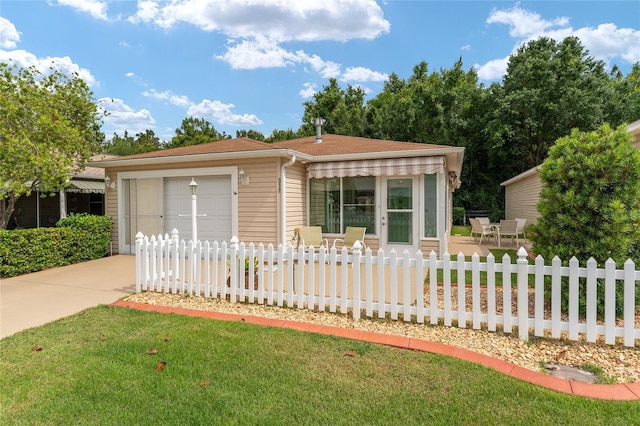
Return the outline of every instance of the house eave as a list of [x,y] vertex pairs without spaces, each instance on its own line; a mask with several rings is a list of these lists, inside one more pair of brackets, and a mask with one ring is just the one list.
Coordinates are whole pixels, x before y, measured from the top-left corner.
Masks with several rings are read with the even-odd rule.
[[503,186],[507,186],[525,178],[535,174],[536,173],[541,169],[541,165],[538,165],[526,171],[515,176],[508,180],[501,183],[500,185]]
[[311,156],[287,149],[273,149],[275,150],[233,152],[213,153],[186,155],[138,158],[130,159],[116,159],[91,162],[87,164],[91,166],[106,168],[117,167],[147,165],[155,165],[210,161],[237,159],[237,160],[276,157],[282,157],[289,158],[294,155],[301,159],[310,160]]

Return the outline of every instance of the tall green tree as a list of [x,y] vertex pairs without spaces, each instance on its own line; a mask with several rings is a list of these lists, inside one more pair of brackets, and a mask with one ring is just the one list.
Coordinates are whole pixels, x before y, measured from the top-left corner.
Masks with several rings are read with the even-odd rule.
[[135,143],[136,149],[136,153],[140,153],[156,151],[162,148],[162,143],[152,130],[148,129],[146,131],[136,134]]
[[323,127],[323,132],[351,136],[361,136],[365,134],[367,126],[365,104],[364,99],[365,93],[362,88],[349,85],[344,90],[339,86],[335,78],[331,78],[328,85],[323,87],[323,90],[315,94],[312,101],[304,102],[303,124],[297,132],[301,137],[316,134],[315,119],[322,118],[326,121]]
[[57,71],[45,75],[33,67],[23,68],[0,62],[0,201],[5,206],[0,211],[0,229],[4,229],[13,211],[18,198],[32,193],[36,189],[53,192],[64,188],[73,172],[83,169],[87,160],[99,149],[99,144],[104,137],[99,130],[102,123],[99,110],[86,83],[75,74],[70,76]]
[[299,134],[298,132],[291,129],[284,130],[280,130],[274,129],[271,134],[265,140],[265,142],[269,143],[287,140],[295,139],[306,135]]
[[217,131],[211,123],[204,118],[188,117],[182,120],[180,128],[176,129],[174,137],[165,146],[167,149],[179,147],[195,145],[217,141],[231,138],[231,136]]
[[617,126],[621,124],[635,121],[640,119],[640,62],[633,65],[630,73],[624,76],[617,66],[613,67],[610,73],[611,79],[611,84],[607,101],[605,105],[605,120],[613,126]]
[[136,134],[135,138],[129,135],[127,131],[125,131],[122,137],[115,133],[110,141],[105,141],[103,144],[103,152],[107,154],[118,155],[122,156],[155,151],[163,148],[160,140],[153,131],[148,129],[144,132]]
[[260,141],[265,141],[265,136],[260,132],[253,130],[240,130],[236,131],[236,138],[245,137],[255,140]]
[[605,121],[605,105],[608,98],[609,81],[603,62],[590,57],[577,37],[568,37],[560,42],[543,37],[526,44],[510,57],[506,74],[503,81],[502,91],[495,91],[497,107],[489,127],[497,158],[496,163],[502,164],[502,173],[496,174],[499,179],[507,178],[538,165],[546,158],[550,146],[559,138],[568,135],[574,127],[584,131],[594,130]]

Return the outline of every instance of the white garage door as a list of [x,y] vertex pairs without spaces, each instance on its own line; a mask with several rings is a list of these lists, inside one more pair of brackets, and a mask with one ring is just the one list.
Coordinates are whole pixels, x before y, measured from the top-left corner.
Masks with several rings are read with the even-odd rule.
[[[232,204],[231,175],[217,175],[215,176],[194,176],[197,185],[197,209],[198,239],[202,241],[229,241],[232,236]],[[164,179],[164,205],[165,227],[166,232],[170,233],[173,228],[178,229],[181,239],[190,240],[192,231],[191,218],[192,213],[191,196],[189,185],[191,181],[191,177],[169,177]]]

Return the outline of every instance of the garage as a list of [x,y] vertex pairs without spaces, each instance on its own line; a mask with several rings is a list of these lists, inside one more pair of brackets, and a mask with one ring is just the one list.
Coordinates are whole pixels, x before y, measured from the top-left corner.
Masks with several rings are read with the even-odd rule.
[[119,212],[118,217],[119,253],[134,254],[136,233],[140,232],[147,236],[169,233],[175,228],[179,231],[180,238],[189,241],[192,236],[192,209],[190,184],[192,177],[196,182],[198,237],[199,241],[229,241],[237,232],[237,181],[233,179],[237,174],[236,167],[220,167],[216,168],[173,169],[137,172],[123,172],[118,174],[119,186]]
[[[229,241],[232,236],[232,202],[231,175],[219,175],[217,176],[193,176],[197,184],[197,205],[198,239],[202,241]],[[164,211],[164,230],[169,233],[174,228],[178,230],[181,238],[191,239],[192,226],[191,221],[192,214],[191,195],[189,185],[192,177],[171,177],[163,179],[164,193],[163,207]]]

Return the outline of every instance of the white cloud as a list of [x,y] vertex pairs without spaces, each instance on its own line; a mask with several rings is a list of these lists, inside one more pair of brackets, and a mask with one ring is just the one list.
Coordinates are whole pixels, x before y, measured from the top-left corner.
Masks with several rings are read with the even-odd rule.
[[388,79],[388,75],[384,73],[380,73],[363,67],[349,67],[342,76],[343,81],[356,81],[360,82],[373,81],[385,81]]
[[12,22],[0,16],[0,48],[7,49],[15,49],[17,46],[17,44],[20,40],[20,33],[16,29]]
[[299,93],[302,98],[307,99],[312,97],[317,93],[316,88],[316,84],[307,82],[307,83],[302,84],[304,88],[299,91]]
[[70,7],[84,13],[88,13],[92,16],[97,19],[104,20],[109,20],[107,15],[107,11],[108,3],[98,0],[57,0],[57,3],[61,5]]
[[314,71],[319,72],[322,78],[335,78],[339,76],[341,72],[341,65],[337,63],[330,61],[326,61],[316,55],[308,55],[302,51],[298,51],[297,53],[302,62],[309,64],[313,69]]
[[213,118],[216,122],[227,125],[241,126],[252,125],[259,125],[263,123],[255,114],[244,114],[240,115],[232,113],[231,111],[234,106],[233,104],[225,104],[219,101],[212,101],[204,98],[199,104],[190,106],[187,111],[187,115],[202,118]]
[[244,40],[237,42],[231,39],[227,48],[227,52],[223,55],[216,56],[217,59],[225,60],[233,69],[252,69],[263,68],[284,67],[300,61],[296,54],[287,51],[281,47],[273,40],[267,39],[262,36],[252,40]]
[[545,20],[537,13],[523,9],[516,5],[513,9],[499,10],[494,9],[485,23],[491,24],[496,23],[507,24],[510,28],[509,33],[512,37],[521,38],[535,37],[539,34],[553,27],[562,26],[566,26],[569,21],[567,17],[558,17],[551,21]]
[[[542,37],[548,37],[559,42],[570,36],[578,37],[585,48],[589,51],[589,55],[608,64],[613,60],[619,58],[626,63],[634,63],[640,61],[640,31],[632,28],[618,28],[615,24],[609,23],[602,24],[595,28],[591,27],[586,27],[575,29],[569,25],[569,19],[565,17],[558,17],[552,20],[546,20],[536,13],[515,6],[511,9],[499,10],[493,10],[487,20],[487,24],[505,24],[510,27],[509,34],[516,39],[512,53],[516,52],[517,48],[532,40]],[[490,80],[502,77],[507,70],[508,58],[498,58],[481,65],[475,65],[480,79]]]
[[154,89],[150,89],[152,90],[142,92],[143,96],[161,100],[167,100],[173,105],[180,107],[187,108],[193,105],[193,104],[186,95],[176,95],[169,91],[158,92]]
[[492,60],[482,65],[475,65],[474,68],[476,69],[479,79],[484,80],[493,80],[501,78],[506,72],[508,64],[509,57],[504,58]]
[[259,1],[243,0],[176,0],[169,2],[161,2],[149,0],[139,0],[137,14],[129,18],[130,22],[150,22],[167,29],[181,22],[187,23],[208,31],[218,31],[235,38],[248,38],[265,37],[279,41],[297,40],[302,41],[337,40],[344,41],[356,38],[372,39],[382,34],[389,32],[390,24],[384,17],[381,7],[373,0],[326,0],[319,2],[292,0],[263,0]]
[[105,126],[115,132],[122,132],[126,131],[131,134],[139,133],[151,128],[155,125],[155,121],[150,111],[143,109],[136,111],[123,102],[121,99],[113,98],[102,98],[98,100],[98,105],[110,114],[104,118]]
[[592,56],[607,62],[618,56],[628,63],[640,62],[640,31],[628,28],[619,28],[614,24],[608,23],[600,25],[596,28],[587,27],[578,29],[574,33],[582,42],[589,51]]
[[27,68],[33,66],[44,75],[48,75],[53,71],[59,71],[64,74],[70,76],[75,73],[91,87],[96,86],[97,82],[89,70],[82,68],[73,62],[68,56],[62,57],[50,57],[38,58],[33,54],[24,50],[18,50],[6,51],[0,50],[0,62],[11,62],[20,67]]
[[466,51],[470,51],[471,49],[471,45],[468,44],[463,46],[462,45],[461,50]]
[[294,52],[288,51],[284,49],[274,40],[261,37],[251,40],[243,40],[238,42],[230,39],[226,54],[216,56],[216,58],[225,61],[234,69],[245,69],[274,68],[292,66],[303,64],[307,64],[324,78],[330,78],[340,76],[341,65],[331,61],[326,61],[316,55],[310,55],[301,50]]

